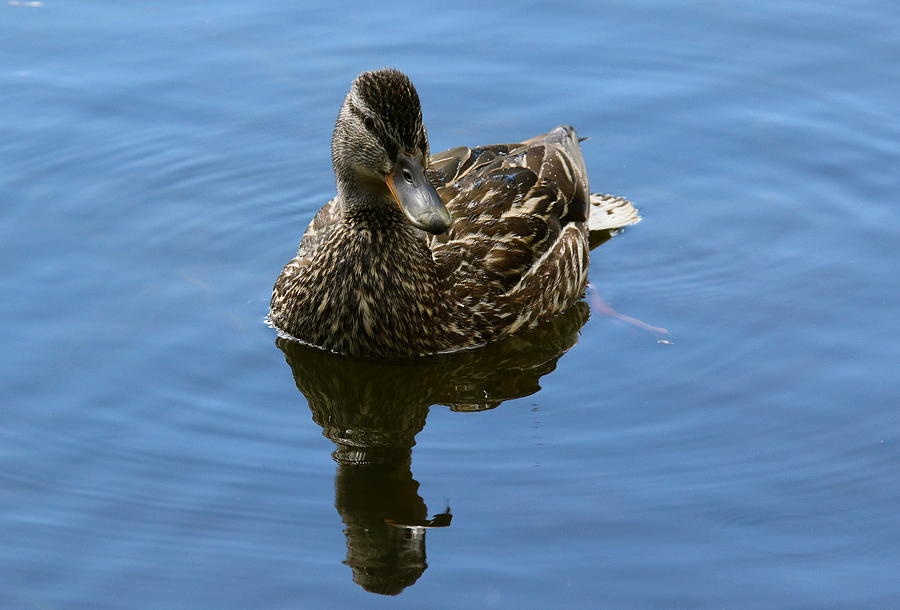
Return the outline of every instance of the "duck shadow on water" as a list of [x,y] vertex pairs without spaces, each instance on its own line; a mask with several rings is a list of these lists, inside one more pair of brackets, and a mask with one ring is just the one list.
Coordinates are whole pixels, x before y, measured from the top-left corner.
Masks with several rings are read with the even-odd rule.
[[577,342],[579,332],[589,317],[590,307],[581,301],[564,314],[539,328],[478,349],[409,361],[360,361],[341,357],[280,338],[275,343],[284,353],[298,389],[306,398],[314,420],[337,446],[332,455],[338,465],[335,481],[335,506],[344,523],[347,542],[346,564],[353,570],[353,581],[370,592],[394,596],[415,583],[427,567],[425,541],[427,529],[450,526],[452,518],[449,506],[430,518],[412,473],[412,451],[417,433],[423,429],[429,409],[434,405],[445,405],[455,412],[476,412],[495,408],[505,401],[530,395],[540,390],[539,379],[554,370],[558,359]]

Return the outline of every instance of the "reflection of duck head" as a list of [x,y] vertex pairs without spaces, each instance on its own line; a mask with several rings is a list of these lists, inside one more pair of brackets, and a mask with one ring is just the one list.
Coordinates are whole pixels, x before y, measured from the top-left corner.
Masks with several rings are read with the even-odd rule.
[[506,400],[529,395],[539,390],[539,378],[555,369],[558,358],[574,345],[590,309],[581,301],[569,311],[546,325],[480,349],[408,361],[361,361],[340,357],[284,339],[277,340],[292,370],[297,387],[307,399],[314,421],[322,427],[324,435],[337,445],[332,457],[339,463],[336,479],[336,507],[345,524],[348,548],[347,564],[353,569],[355,581],[368,591],[394,595],[415,582],[425,569],[425,528],[450,525],[450,508],[430,519],[411,471],[411,451],[417,433],[423,428],[430,405],[445,404],[455,411],[477,411],[494,408]]

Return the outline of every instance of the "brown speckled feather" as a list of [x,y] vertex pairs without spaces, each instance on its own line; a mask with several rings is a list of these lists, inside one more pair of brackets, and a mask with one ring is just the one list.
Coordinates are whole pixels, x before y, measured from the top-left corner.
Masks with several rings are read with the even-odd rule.
[[570,127],[558,127],[549,133],[518,144],[507,144],[473,148],[455,148],[433,156],[431,162],[432,180],[455,220],[450,232],[432,238],[432,250],[441,275],[448,278],[451,298],[468,303],[476,315],[480,315],[506,335],[531,327],[564,311],[582,295],[587,281],[588,258],[587,221],[593,203],[600,204],[599,196],[591,197],[582,155],[575,130]]
[[585,220],[588,214],[588,186],[580,149],[573,128],[559,127],[548,134],[521,144],[493,146],[469,149],[460,147],[432,157],[433,179],[455,222],[449,232],[434,238],[433,249],[436,261],[444,273],[455,275],[458,282],[470,278],[478,282],[489,282],[496,291],[505,293],[513,289],[527,271],[546,253],[557,245],[563,226]]

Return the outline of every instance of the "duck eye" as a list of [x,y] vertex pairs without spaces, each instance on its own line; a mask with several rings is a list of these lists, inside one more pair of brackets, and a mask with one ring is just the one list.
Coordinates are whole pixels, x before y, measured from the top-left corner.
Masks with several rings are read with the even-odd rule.
[[374,129],[375,124],[374,119],[370,116],[366,115],[364,118],[364,123],[367,129],[371,130]]

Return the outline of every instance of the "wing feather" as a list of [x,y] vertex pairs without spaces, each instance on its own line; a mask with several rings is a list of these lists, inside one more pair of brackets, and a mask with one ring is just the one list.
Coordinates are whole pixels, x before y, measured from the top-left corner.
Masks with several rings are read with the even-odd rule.
[[563,228],[570,223],[582,223],[589,213],[589,191],[582,155],[573,128],[560,127],[547,134],[518,144],[503,144],[473,148],[456,148],[436,155],[431,159],[434,183],[455,221],[448,234],[433,238],[431,245],[441,273],[462,290],[470,289],[472,283],[486,283],[492,292],[503,294],[513,289],[540,259],[557,246]]

